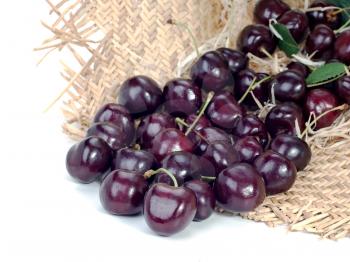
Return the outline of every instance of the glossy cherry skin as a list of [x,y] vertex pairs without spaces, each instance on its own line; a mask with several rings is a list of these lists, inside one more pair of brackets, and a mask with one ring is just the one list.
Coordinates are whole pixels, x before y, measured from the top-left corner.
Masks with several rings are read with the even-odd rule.
[[[311,29],[315,28],[317,25],[322,24],[326,25],[332,29],[334,30],[339,28],[341,25],[341,19],[342,21],[341,13],[336,9],[328,9],[330,10],[326,10],[322,11],[323,10],[311,11],[306,13],[308,17],[309,23]],[[333,7],[334,5],[329,4],[322,0],[321,1],[317,0],[312,3],[309,7],[310,8],[318,8]]]
[[225,129],[231,129],[235,126],[237,121],[242,117],[244,113],[242,108],[237,102],[231,93],[227,91],[221,91],[216,94],[213,98],[208,107],[206,113],[211,122],[216,126]]
[[254,166],[258,172],[263,178],[265,183],[266,191],[267,195],[272,195],[285,192],[291,188],[295,181],[297,173],[297,169],[293,163],[285,157],[273,151],[268,150],[257,158],[254,163]]
[[286,101],[291,101],[296,102],[301,101],[304,97],[306,90],[306,83],[304,78],[295,72],[290,70],[286,70],[276,75],[269,85],[271,91],[272,93],[272,87],[276,99],[283,102]]
[[335,44],[335,57],[347,65],[350,65],[350,30],[348,30],[346,31],[341,33],[337,38]]
[[299,43],[300,42],[304,39],[308,31],[308,19],[305,13],[302,12],[298,10],[292,10],[285,12],[278,20],[278,22],[286,26],[289,30],[294,39]]
[[248,136],[252,136],[256,138],[261,144],[264,148],[268,143],[268,133],[264,123],[256,116],[254,115],[247,115],[238,121],[236,126],[233,130],[233,134],[235,137],[242,138]]
[[301,132],[305,129],[305,123],[302,110],[299,106],[294,103],[290,102],[286,102],[275,106],[272,108],[266,117],[265,122],[266,127],[271,136],[274,137],[280,134],[284,134],[297,135],[296,120]]
[[202,96],[201,91],[191,80],[183,79],[175,79],[166,83],[166,84],[163,90],[163,95],[164,105],[165,111],[171,114],[171,115],[183,117],[193,113],[196,113],[200,107],[202,103]]
[[155,136],[161,131],[168,128],[176,128],[176,124],[174,118],[169,115],[170,114],[162,113],[154,113],[154,114],[147,116],[141,120],[141,121],[137,129],[136,135],[137,139],[136,138],[137,143],[139,143],[143,149],[148,149],[152,147],[152,142]]
[[288,159],[293,162],[298,171],[304,170],[310,161],[312,153],[310,148],[305,141],[295,136],[288,135],[284,134],[280,134],[274,139],[271,144],[271,150],[278,153],[282,155]]
[[150,78],[146,76],[134,76],[124,82],[120,88],[118,98],[119,103],[127,108],[134,117],[144,116],[151,113],[155,111],[162,102],[162,92],[160,88],[156,82]]
[[191,190],[192,190],[196,197],[197,202],[197,211],[194,218],[194,221],[202,221],[210,217],[214,211],[216,201],[215,196],[213,190],[209,184],[203,181],[199,180],[193,180],[185,183],[184,186],[185,187]]
[[299,62],[297,62],[291,61],[287,66],[288,70],[293,71],[299,74],[300,74],[300,76],[306,79],[310,72],[310,69],[305,65]]
[[277,19],[286,12],[290,10],[290,8],[287,4],[280,0],[260,0],[255,6],[254,13],[254,17],[257,22],[262,24],[269,25],[269,20],[272,19]]
[[73,178],[82,183],[89,183],[94,181],[106,173],[110,169],[113,153],[111,149],[105,141],[100,138],[96,137],[89,137],[84,139],[80,142],[72,146],[69,150],[66,157],[66,167],[68,172]]
[[124,170],[114,170],[105,177],[102,182],[100,188],[100,201],[105,210],[112,214],[117,215],[134,215],[142,212],[144,196],[148,188],[147,182],[144,178],[142,173],[132,171]]
[[142,150],[136,150],[128,148],[123,148],[119,150],[118,150],[115,155],[112,167],[113,170],[120,169],[137,172],[142,174],[151,169],[155,166],[155,159],[154,157],[150,152]]
[[337,80],[336,87],[336,92],[339,98],[340,98],[345,102],[348,104],[350,104],[350,76],[345,76]]
[[97,113],[96,114],[93,121],[94,123],[103,122],[109,122],[118,126],[121,127],[124,132],[128,134],[132,137],[135,135],[135,125],[134,121],[129,112],[125,107],[114,103],[108,103],[101,107]]
[[223,56],[219,52],[215,51],[210,51],[201,56],[192,67],[190,72],[191,78],[198,87],[203,89],[207,91],[212,91],[216,92],[222,90],[228,83],[232,82],[232,74],[229,67],[227,62]]
[[219,141],[209,144],[206,150],[203,155],[203,157],[210,161],[213,165],[215,167],[216,173],[217,174],[218,174],[224,169],[233,164],[240,161],[239,156],[232,144],[230,144],[222,141]]
[[212,127],[207,127],[200,130],[199,131],[200,136],[196,135],[194,140],[191,140],[194,142],[195,146],[195,151],[197,155],[202,155],[206,150],[208,146],[208,144],[210,144],[217,141],[223,141],[227,143],[231,143],[231,137],[224,131],[218,128]]
[[[326,112],[340,105],[339,103],[335,95],[334,95],[329,91],[325,89],[314,89],[309,91],[305,100],[304,109],[307,116],[308,116],[313,112],[315,115],[317,117]],[[334,122],[340,114],[339,110],[333,111],[328,113],[319,119],[317,120],[316,129],[327,127],[333,124]]]
[[247,67],[248,63],[248,57],[243,53],[237,50],[235,50],[228,48],[220,48],[216,50],[219,52],[220,52],[227,62],[230,70],[233,75],[235,75],[239,72]]
[[250,25],[246,26],[240,34],[237,40],[237,45],[238,49],[244,53],[251,53],[256,56],[261,57],[266,57],[266,55],[260,50],[264,49],[271,54],[275,51],[277,43],[276,40],[268,27],[264,25],[258,24],[256,25]]
[[180,187],[176,188],[168,185],[159,183],[160,184],[154,184],[148,191],[145,196],[144,207],[144,217],[147,224],[155,233],[164,236],[169,236],[184,230],[191,222],[194,218],[197,210],[196,203],[197,202],[196,197],[192,190],[185,187]]
[[221,172],[218,176],[214,184],[214,191],[218,204],[225,209],[232,212],[247,212],[252,211],[264,201],[266,194],[263,179],[251,165],[244,163],[237,163],[232,165]]
[[251,136],[247,136],[239,139],[235,142],[234,147],[235,151],[238,153],[240,161],[241,162],[252,164],[257,157],[262,154],[264,150],[263,149],[262,145],[258,142],[256,138]]
[[109,122],[103,122],[99,123],[96,123],[91,126],[87,131],[87,136],[96,136],[101,138],[106,141],[113,150],[117,150],[124,147],[128,146],[132,144],[134,140],[134,134],[130,133],[126,133],[122,128],[113,124]]
[[[268,75],[261,73],[256,73],[250,69],[246,69],[241,71],[236,75],[235,80],[235,84],[234,91],[236,99],[239,101],[246,92],[252,83],[255,78],[256,82],[261,80],[267,77]],[[268,85],[269,81],[266,81],[258,85],[254,89],[253,94],[259,101],[262,104],[268,100],[269,89]],[[253,98],[250,94],[243,100],[242,104],[247,106],[253,109],[257,109],[257,104]]]
[[321,24],[317,25],[309,35],[306,42],[305,48],[306,52],[310,55],[314,53],[312,59],[318,59],[327,61],[333,57],[334,49],[335,35],[332,29],[325,25]]
[[162,161],[165,157],[171,153],[179,151],[189,152],[193,152],[194,148],[193,142],[180,131],[179,129],[170,128],[162,131],[157,134],[153,141],[152,145],[151,152],[155,157],[158,162]]

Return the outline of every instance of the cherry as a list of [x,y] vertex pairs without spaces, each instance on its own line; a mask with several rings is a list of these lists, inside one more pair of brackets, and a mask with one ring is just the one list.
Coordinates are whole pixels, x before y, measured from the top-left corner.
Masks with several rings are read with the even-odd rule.
[[[236,75],[235,80],[235,86],[234,91],[236,99],[240,100],[247,91],[250,86],[252,85],[253,81],[257,82],[267,77],[268,75],[261,73],[256,73],[250,69],[246,69],[241,71]],[[266,81],[256,86],[252,92],[259,102],[263,105],[268,99],[268,93],[269,88],[268,85],[268,81]],[[243,105],[247,105],[248,107],[253,109],[257,109],[257,105],[255,101],[251,95],[248,95],[242,102]]]
[[206,90],[207,91],[212,91],[216,92],[221,90],[228,84],[232,81],[232,75],[229,67],[227,62],[223,56],[219,52],[215,51],[210,51],[201,56],[196,63],[192,66],[190,74],[192,79],[197,86]]
[[278,22],[286,26],[289,30],[294,39],[299,43],[300,42],[304,39],[307,33],[308,29],[308,19],[305,13],[304,13],[299,10],[292,10],[285,12],[278,20]]
[[147,224],[153,231],[162,236],[169,236],[184,230],[194,218],[197,210],[196,205],[196,197],[192,190],[184,187],[175,187],[160,183],[158,184],[154,184],[148,191],[145,196],[144,205],[144,217]]
[[191,190],[192,190],[196,197],[197,209],[197,211],[194,218],[195,221],[202,221],[210,217],[212,214],[214,210],[215,206],[215,201],[216,203],[215,196],[213,190],[209,185],[209,184],[203,181],[199,180],[193,180],[185,183],[184,186],[185,187]]
[[222,171],[218,176],[214,184],[214,191],[218,204],[228,211],[235,212],[247,212],[252,211],[264,201],[265,197],[265,189],[263,180],[251,165],[244,163],[236,163]]
[[[332,29],[334,30],[339,28],[341,25],[341,19],[342,21],[341,13],[337,12],[339,10],[335,9],[328,9],[330,10],[326,10],[322,11],[323,10],[311,11],[306,13],[308,17],[309,21],[309,24],[311,29],[315,28],[318,24],[322,24],[326,25]],[[334,5],[329,4],[322,0],[317,0],[312,3],[309,7],[310,8],[317,8],[334,7]]]
[[256,5],[254,11],[254,17],[257,22],[262,24],[269,25],[270,18],[271,19],[277,19],[286,12],[290,10],[290,8],[287,4],[280,0],[260,0]]
[[134,140],[134,134],[127,133],[123,131],[121,127],[115,125],[109,122],[103,122],[99,123],[96,123],[91,126],[87,131],[87,136],[96,136],[101,138],[107,142],[110,147],[114,150],[117,150],[124,147],[131,145]]
[[163,90],[164,104],[165,110],[172,115],[177,116],[188,116],[189,114],[196,113],[199,109],[202,103],[202,96],[201,91],[191,80],[183,79],[175,79],[166,83],[166,84]]
[[153,141],[151,151],[155,157],[157,161],[161,161],[169,154],[173,152],[181,151],[188,152],[193,152],[194,146],[190,139],[185,136],[180,130],[171,128],[160,131],[155,137]]
[[276,99],[283,102],[286,101],[292,101],[297,102],[302,100],[305,94],[306,90],[306,83],[304,78],[294,71],[286,70],[276,75],[269,85],[271,92],[273,91]]
[[112,167],[113,170],[120,169],[137,172],[142,174],[149,170],[153,168],[155,164],[155,158],[150,152],[142,150],[136,150],[128,148],[124,148],[117,151],[115,156],[114,159]]
[[305,123],[302,110],[299,106],[294,103],[290,102],[285,102],[275,106],[270,111],[266,117],[265,121],[266,127],[271,136],[274,137],[280,134],[284,134],[297,135],[297,131],[296,122],[297,122],[301,132],[305,129]]
[[137,143],[139,143],[143,149],[148,149],[152,147],[152,142],[155,136],[161,131],[168,128],[176,128],[176,124],[174,119],[169,115],[165,113],[154,113],[154,114],[147,116],[141,120],[141,121],[137,129],[137,133],[136,135],[137,139]]
[[142,116],[154,112],[157,108],[162,102],[162,92],[158,85],[155,81],[150,78],[146,76],[134,76],[124,82],[120,88],[119,95],[119,103],[127,108],[133,116],[137,117]]
[[195,143],[195,151],[198,155],[202,155],[206,150],[208,146],[208,144],[210,144],[217,141],[223,141],[227,143],[231,143],[231,139],[229,135],[221,129],[213,127],[207,127],[202,129],[198,132],[200,136],[196,135],[195,140],[191,140]]
[[211,122],[215,125],[221,128],[226,129],[231,129],[235,126],[237,121],[243,116],[243,110],[239,104],[238,104],[233,96],[230,92],[226,91],[221,91],[216,94],[211,101],[207,109],[207,115]]
[[299,74],[304,78],[307,78],[310,72],[310,69],[305,65],[299,62],[297,62],[291,61],[287,66],[287,68],[291,71],[293,71]]
[[[312,113],[314,113],[316,117],[317,117],[332,109],[340,105],[339,104],[337,98],[329,91],[325,89],[319,88],[321,89],[314,89],[308,92],[305,102],[304,109],[308,117]],[[317,120],[316,127],[318,129],[326,127],[331,126],[340,114],[340,111],[332,111],[323,116]]]
[[239,51],[228,48],[220,48],[216,50],[219,52],[220,52],[227,62],[230,70],[233,75],[235,75],[247,67],[248,63],[248,57],[243,53]]
[[252,164],[257,157],[262,154],[264,150],[263,149],[262,145],[258,142],[256,138],[251,136],[247,136],[237,140],[234,145],[234,150],[238,153],[240,161],[243,162]]
[[144,196],[147,190],[148,186],[147,181],[144,179],[143,174],[134,171],[122,170],[114,170],[106,176],[103,180],[101,184],[100,191],[100,201],[105,210],[112,214],[117,215],[134,215],[142,212]]
[[238,49],[244,53],[251,53],[256,56],[261,57],[266,57],[266,54],[261,50],[265,49],[270,54],[274,52],[277,44],[276,40],[268,27],[264,25],[259,24],[255,25],[249,25],[245,27],[238,37],[237,42]]
[[267,130],[264,123],[256,116],[254,115],[247,115],[238,121],[236,126],[233,130],[233,135],[239,138],[244,138],[242,137],[251,136],[256,137],[256,138],[264,148],[268,143],[268,135]]
[[221,171],[234,163],[239,162],[239,156],[238,154],[232,145],[222,141],[218,141],[210,144],[208,146],[206,150],[203,155],[203,157],[211,162],[215,168],[216,172],[218,175]]
[[80,142],[72,146],[69,150],[66,157],[66,167],[69,174],[78,181],[82,183],[89,183],[94,181],[106,173],[110,168],[111,163],[113,154],[111,149],[105,141],[100,138],[96,137],[89,137],[84,139]]
[[254,163],[255,168],[264,179],[265,183],[266,191],[268,195],[272,195],[285,192],[291,188],[294,183],[296,178],[297,172],[295,165],[289,160],[283,156],[278,153],[268,150],[257,158]]
[[350,30],[348,30],[343,32],[337,37],[337,38],[335,42],[335,56],[342,62],[348,65],[350,64]]
[[305,49],[306,51],[309,55],[314,54],[312,58],[313,59],[328,60],[332,58],[333,57],[334,49],[335,35],[332,29],[325,25],[322,24],[318,24],[309,35],[306,42]]
[[345,76],[337,80],[336,87],[336,92],[338,96],[339,97],[348,104],[350,104],[350,76],[348,75]]
[[294,163],[298,171],[304,170],[306,166],[307,166],[311,159],[311,150],[307,143],[298,137],[284,134],[280,134],[274,139],[271,144],[271,150],[276,152],[282,155]]

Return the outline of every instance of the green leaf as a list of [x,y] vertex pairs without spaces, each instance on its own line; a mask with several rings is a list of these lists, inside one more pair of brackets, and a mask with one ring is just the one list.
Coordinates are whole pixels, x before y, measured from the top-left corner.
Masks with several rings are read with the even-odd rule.
[[323,84],[334,81],[342,76],[346,73],[345,69],[346,65],[342,63],[329,63],[322,66],[315,70],[310,74],[306,80],[308,86],[315,86]]
[[[348,0],[326,0],[327,3],[334,5],[341,8],[346,8],[350,7],[350,1]],[[344,24],[350,19],[350,14],[349,12],[350,10],[346,10],[342,12],[343,25]]]
[[287,56],[291,57],[294,54],[298,53],[300,49],[297,43],[294,39],[289,31],[286,26],[283,25],[278,23],[274,23],[276,24],[271,24],[271,25],[278,33],[282,38],[283,39],[279,39],[278,37],[278,45],[281,50],[285,52]]

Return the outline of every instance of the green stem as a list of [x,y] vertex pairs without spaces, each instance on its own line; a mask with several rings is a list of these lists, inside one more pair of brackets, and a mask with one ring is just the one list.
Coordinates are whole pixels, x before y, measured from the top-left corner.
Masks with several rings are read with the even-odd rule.
[[216,178],[216,177],[202,176],[201,177],[202,179],[207,180],[215,180]]
[[174,185],[174,187],[178,187],[178,184],[176,178],[171,172],[164,168],[160,168],[156,170],[149,170],[146,172],[145,172],[144,176],[146,179],[151,177],[152,176],[160,173],[164,173],[168,175],[172,180]]
[[256,83],[256,78],[255,76],[252,82],[246,91],[243,95],[238,102],[240,104],[242,103],[250,92],[254,91],[254,90],[257,86],[271,78],[272,77],[268,76],[257,82]]

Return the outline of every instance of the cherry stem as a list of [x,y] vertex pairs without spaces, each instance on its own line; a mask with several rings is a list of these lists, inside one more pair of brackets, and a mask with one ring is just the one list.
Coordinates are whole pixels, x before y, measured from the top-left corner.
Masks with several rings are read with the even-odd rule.
[[139,144],[135,144],[133,147],[134,150],[141,150],[141,146]]
[[260,51],[266,55],[266,56],[272,60],[274,59],[272,55],[263,47],[259,49],[261,50]]
[[207,180],[216,180],[216,177],[202,176],[201,177],[202,179]]
[[[180,118],[177,118],[176,117],[175,122],[184,126],[187,128],[191,127],[190,126],[189,124],[184,121],[184,120]],[[194,130],[192,130],[193,132],[203,140],[207,142],[206,138],[203,137],[198,131]]]
[[272,77],[268,76],[257,82],[256,81],[256,77],[254,77],[254,78],[250,85],[246,91],[243,95],[238,102],[240,104],[244,101],[248,94],[252,92],[257,86],[271,78]]
[[186,131],[185,135],[187,136],[193,129],[197,124],[202,116],[205,112],[205,111],[215,94],[213,91],[209,92],[208,94],[205,102],[200,110],[200,111],[196,118]]
[[345,71],[347,76],[350,76],[350,72],[348,67],[346,65],[345,67]]
[[164,168],[160,168],[156,170],[149,170],[144,173],[144,176],[146,179],[152,177],[152,176],[160,173],[164,173],[168,175],[172,180],[174,185],[174,187],[178,187],[178,183],[174,175],[168,170]]

